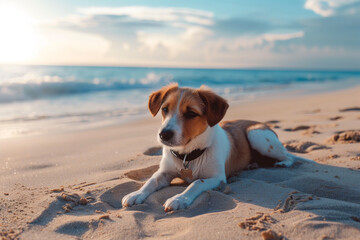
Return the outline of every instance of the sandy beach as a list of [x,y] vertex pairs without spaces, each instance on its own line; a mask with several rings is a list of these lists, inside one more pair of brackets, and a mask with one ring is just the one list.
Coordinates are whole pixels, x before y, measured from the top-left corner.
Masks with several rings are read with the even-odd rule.
[[124,195],[137,189],[156,171],[161,157],[161,149],[155,138],[161,121],[158,115],[154,120],[149,113],[148,118],[128,124],[74,132],[4,139],[0,139],[0,214],[1,218],[0,237],[4,239],[135,239],[143,238],[160,239],[360,239],[360,86],[349,89],[317,94],[294,94],[287,92],[278,96],[264,97],[246,102],[232,103],[224,120],[239,119],[250,119],[265,122],[272,127],[288,150],[299,156],[315,160],[317,164],[298,162],[292,168],[259,168],[244,171],[239,175],[228,180],[227,186],[201,194],[188,209],[165,213],[162,205],[170,197],[183,191],[187,187],[175,184],[150,195],[143,204],[126,209],[122,208],[121,200]]

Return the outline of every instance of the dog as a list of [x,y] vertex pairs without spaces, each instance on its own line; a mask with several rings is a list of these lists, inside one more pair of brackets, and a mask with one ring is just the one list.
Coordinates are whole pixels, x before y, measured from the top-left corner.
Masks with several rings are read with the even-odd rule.
[[187,208],[202,192],[216,188],[222,183],[226,183],[227,178],[240,172],[253,162],[258,162],[281,167],[290,167],[298,157],[287,152],[274,131],[264,124],[259,122],[247,120],[226,121],[218,124],[223,118],[229,106],[226,100],[209,89],[203,86],[198,89],[186,88],[181,88],[176,84],[170,84],[153,93],[149,97],[148,107],[153,117],[160,111],[162,115],[162,123],[157,136],[158,140],[163,146],[163,153],[159,168],[145,184],[138,190],[123,197],[121,204],[125,207],[143,203],[150,194],[169,185],[174,177],[180,177],[190,184],[185,191],[170,198],[164,203],[164,211],[169,211]]

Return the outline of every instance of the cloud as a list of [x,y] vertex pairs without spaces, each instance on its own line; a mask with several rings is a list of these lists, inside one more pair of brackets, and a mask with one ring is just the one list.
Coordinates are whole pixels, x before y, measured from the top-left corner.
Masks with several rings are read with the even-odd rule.
[[352,3],[347,5],[339,6],[331,13],[333,14],[326,17],[319,17],[303,20],[298,23],[304,33],[303,37],[276,42],[273,49],[274,55],[279,54],[290,54],[295,57],[291,62],[296,62],[301,66],[306,66],[310,67],[315,66],[319,68],[352,69],[360,69],[360,63],[359,59],[360,51],[360,15],[355,13],[360,11],[360,3]]
[[97,34],[108,40],[112,44],[111,55],[120,55],[127,51],[137,52],[143,54],[152,54],[153,57],[157,52],[162,57],[167,57],[173,59],[181,55],[192,53],[194,54],[194,48],[197,50],[203,48],[204,42],[211,43],[214,39],[229,38],[235,38],[243,36],[251,42],[261,41],[257,36],[267,33],[271,33],[272,30],[287,29],[289,25],[276,25],[269,22],[251,19],[239,18],[217,19],[212,12],[204,11],[195,9],[177,8],[159,8],[139,6],[134,6],[130,7],[113,8],[95,7],[85,8],[79,10],[79,15],[70,17],[57,23],[58,27]]
[[339,16],[334,16],[325,18],[315,19],[305,21],[303,25],[304,27],[305,34],[302,40],[303,43],[308,46],[327,46],[331,47],[352,48],[356,48],[360,49],[360,30],[360,15],[341,15]]
[[307,9],[311,10],[320,15],[324,17],[327,17],[336,14],[336,12],[340,9],[352,4],[358,2],[358,0],[307,0],[305,3],[304,7]]
[[253,35],[266,32],[270,30],[271,30],[272,27],[269,22],[268,22],[257,20],[242,18],[231,18],[229,19],[221,19],[217,20],[213,28],[219,35],[224,36],[230,36],[249,35]]
[[193,43],[201,39],[206,35],[211,35],[211,30],[207,28],[214,24],[213,13],[211,12],[193,9],[181,8],[156,8],[141,6],[132,6],[128,7],[115,8],[101,7],[94,7],[79,9],[79,14],[71,16],[54,24],[58,28],[99,35],[110,43],[112,49],[108,52],[108,56],[113,57],[128,55],[132,52],[131,58],[135,58],[136,53],[141,54],[147,53],[162,52],[162,57],[168,57],[172,58],[178,55],[178,53],[191,47]]
[[183,32],[179,34],[174,35],[163,33],[150,33],[140,32],[137,39],[140,45],[141,46],[139,50],[143,53],[150,54],[154,54],[162,52],[164,56],[173,59],[179,56],[186,54],[191,54],[197,51],[194,49],[199,49],[200,45],[207,41],[209,37],[213,36],[213,31],[202,27],[194,26],[188,28]]
[[[197,20],[193,21],[194,19],[185,19],[189,16],[193,16],[198,18],[209,19],[213,18],[213,13],[211,12],[201,10],[184,8],[169,8],[171,7],[163,8],[157,8],[142,6],[131,6],[127,7],[112,8],[108,7],[92,7],[80,9],[79,12],[86,15],[125,15],[130,16],[137,19],[147,20],[162,21],[173,21],[183,19],[190,22],[196,22]],[[209,22],[204,23],[209,25]]]
[[344,5],[339,7],[336,11],[336,15],[359,15],[360,13],[360,1],[358,0],[357,1],[350,4]]
[[86,32],[92,32],[101,35],[135,35],[137,30],[142,29],[162,28],[166,26],[166,22],[162,22],[153,20],[135,19],[128,15],[116,15],[96,14],[94,15],[79,15],[71,16],[67,18],[56,23],[55,26],[58,28],[68,29],[70,30]]
[[[359,50],[359,28],[360,20],[357,14],[352,14],[360,8],[357,2],[334,5],[333,12],[326,17],[320,16],[295,22],[283,22],[272,19],[234,16],[226,18],[218,18],[212,12],[194,9],[180,8],[163,8],[139,6],[115,8],[94,7],[79,9],[78,13],[58,21],[52,24],[52,32],[58,29],[58,33],[66,33],[69,39],[75,36],[82,40],[74,45],[70,40],[58,43],[61,48],[62,54],[54,54],[54,56],[70,56],[74,52],[80,53],[72,58],[79,62],[85,57],[87,61],[103,64],[186,66],[192,67],[196,66],[207,67],[211,66],[226,67],[271,67],[282,66],[297,67],[306,66],[310,67],[325,66],[329,63],[329,67],[344,64],[350,66]],[[55,46],[51,49],[61,49]],[[84,44],[79,43],[84,40]]]
[[171,25],[175,23],[193,24],[202,25],[213,25],[213,13],[211,12],[193,9],[181,8],[156,8],[141,6],[131,6],[127,7],[112,8],[102,7],[93,7],[81,9],[78,12],[86,16],[112,16],[123,17],[127,19],[133,19],[137,21],[144,22],[155,22],[168,23]]
[[282,45],[282,48],[296,44],[310,48],[336,49],[347,49],[353,51],[360,51],[360,14],[355,14],[360,12],[360,2],[349,3],[350,1],[345,0],[343,1],[334,1],[331,6],[337,6],[333,10],[331,14],[326,17],[317,17],[300,21],[298,24],[304,33],[303,38],[293,39],[286,42],[278,43],[278,45]]
[[271,50],[276,42],[280,41],[284,41],[291,40],[303,37],[304,33],[300,31],[300,32],[289,33],[281,34],[276,34],[272,33],[264,34],[257,36],[243,36],[235,38],[231,41],[230,39],[223,40],[222,42],[222,46],[218,47],[220,49],[231,52],[236,51],[242,50],[257,49],[264,49]]

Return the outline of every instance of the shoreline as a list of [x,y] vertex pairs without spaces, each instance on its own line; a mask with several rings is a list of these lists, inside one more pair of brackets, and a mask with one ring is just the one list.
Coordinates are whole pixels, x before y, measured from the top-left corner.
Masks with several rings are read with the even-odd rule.
[[[104,112],[75,113],[71,114],[65,113],[58,115],[54,115],[24,116],[20,118],[10,119],[0,121],[0,139],[6,139],[38,136],[55,135],[64,133],[79,132],[110,127],[114,127],[148,119],[149,114],[147,108],[147,102],[144,102],[142,108],[138,105],[134,106],[135,110],[127,110],[123,112],[118,109],[108,110]],[[272,101],[280,98],[284,99],[296,97],[302,97],[325,93],[330,93],[358,87],[357,81],[348,81],[344,84],[337,82],[329,82],[324,87],[322,83],[302,83],[292,84],[288,86],[265,87],[262,89],[260,88],[254,91],[243,91],[236,93],[225,93],[232,90],[224,86],[220,94],[228,100],[230,105],[237,105],[251,102],[264,101]],[[31,103],[21,102],[21,104],[26,104],[22,108]]]
[[[259,223],[265,230],[272,230],[290,239],[315,239],[325,237],[350,239],[360,233],[360,207],[357,201],[360,193],[359,181],[360,159],[360,142],[334,142],[328,141],[340,131],[359,130],[360,112],[356,107],[360,107],[360,85],[350,89],[306,95],[291,94],[231,104],[224,120],[239,119],[251,119],[268,123],[278,135],[281,142],[298,155],[315,160],[317,165],[300,164],[288,169],[269,168],[245,171],[229,183],[232,193],[228,194],[217,191],[202,194],[189,209],[169,214],[163,213],[162,204],[167,198],[183,191],[185,187],[169,187],[151,195],[144,204],[128,209],[121,209],[121,199],[123,195],[138,188],[154,171],[160,159],[156,137],[160,122],[160,117],[142,119],[127,124],[63,133],[15,138],[0,139],[0,157],[2,166],[0,174],[0,215],[4,222],[1,230],[19,236],[23,239],[46,238],[60,239],[93,238],[111,239],[118,238],[136,239],[144,235],[156,238],[170,237],[174,239],[193,238],[204,236],[214,239],[224,238],[224,231],[229,239],[241,236],[242,240],[260,238],[261,231],[248,229],[250,219],[258,213],[271,215],[274,221]],[[89,199],[87,205],[78,204],[77,200],[67,201],[63,194],[70,196],[83,196]],[[67,204],[72,204],[67,213],[63,207]],[[290,205],[290,196],[294,202]]]

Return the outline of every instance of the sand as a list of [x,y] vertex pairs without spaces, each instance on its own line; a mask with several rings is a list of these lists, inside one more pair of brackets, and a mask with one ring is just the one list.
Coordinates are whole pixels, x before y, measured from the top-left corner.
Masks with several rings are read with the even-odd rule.
[[300,156],[312,159],[318,163],[297,162],[292,168],[254,168],[228,180],[228,184],[200,195],[188,209],[165,213],[162,205],[170,197],[181,192],[186,188],[181,181],[174,181],[172,185],[149,196],[143,204],[126,209],[122,208],[121,200],[124,195],[139,188],[158,167],[162,152],[155,138],[161,120],[149,118],[129,124],[68,133],[26,137],[0,140],[1,151],[0,188],[0,236],[5,239],[137,239],[141,238],[164,239],[360,239],[360,144],[359,140],[360,120],[360,87],[327,93],[307,94],[285,93],[279,96],[257,99],[244,103],[231,103],[226,119],[251,119],[266,122],[275,130],[288,150]]

